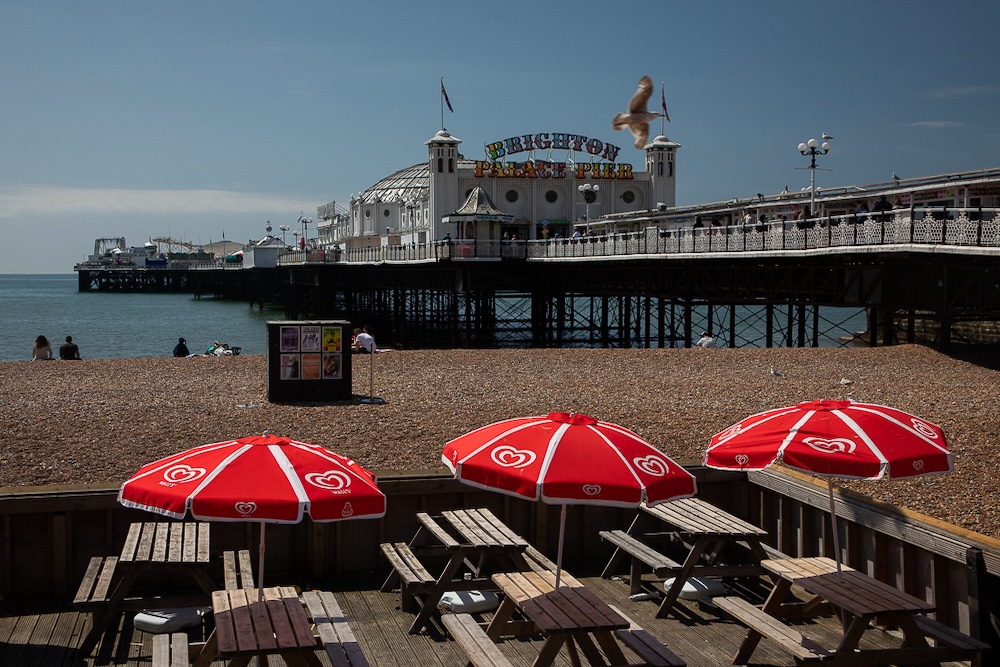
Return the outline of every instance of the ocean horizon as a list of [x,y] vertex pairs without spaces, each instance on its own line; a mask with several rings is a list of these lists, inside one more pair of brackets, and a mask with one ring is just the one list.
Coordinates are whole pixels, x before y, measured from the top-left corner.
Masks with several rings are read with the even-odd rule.
[[275,309],[258,310],[247,303],[209,298],[197,298],[188,294],[127,294],[89,291],[80,293],[76,273],[64,274],[0,274],[0,361],[26,361],[31,359],[32,343],[38,335],[46,335],[57,357],[58,349],[68,334],[78,344],[84,359],[99,359],[170,356],[179,337],[184,337],[191,352],[204,352],[215,340],[242,348],[241,354],[262,354],[266,353],[267,321],[283,319],[283,311]]

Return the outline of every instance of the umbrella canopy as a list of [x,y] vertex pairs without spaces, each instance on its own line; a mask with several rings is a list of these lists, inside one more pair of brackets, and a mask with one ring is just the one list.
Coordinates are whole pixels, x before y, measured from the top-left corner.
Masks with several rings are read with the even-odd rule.
[[713,436],[705,456],[705,464],[713,468],[729,470],[761,469],[775,462],[817,476],[856,479],[902,478],[950,472],[954,466],[942,428],[925,420],[889,407],[845,401],[816,400],[772,410],[749,417]]
[[441,458],[460,481],[473,486],[527,499],[562,505],[557,562],[557,582],[558,586],[564,537],[566,506],[570,504],[589,504],[636,508],[642,501],[651,505],[676,498],[692,496],[697,491],[694,476],[639,436],[626,428],[582,414],[552,412],[547,415],[506,420],[480,428],[446,443]]
[[827,478],[837,563],[840,567],[840,551],[832,487],[832,477],[872,480],[884,477],[899,478],[948,473],[953,469],[953,460],[941,428],[930,422],[890,407],[839,400],[816,400],[771,410],[746,418],[712,437],[704,459],[705,466],[726,470],[745,470],[762,469],[776,462],[803,472]]
[[125,507],[145,510],[177,519],[183,519],[189,511],[194,519],[218,521],[261,521],[260,567],[259,578],[263,576],[264,523],[299,523],[306,513],[315,521],[325,522],[359,518],[379,518],[385,515],[386,501],[373,474],[352,460],[320,446],[266,433],[264,435],[204,445],[172,455],[144,466],[122,485],[118,500]]

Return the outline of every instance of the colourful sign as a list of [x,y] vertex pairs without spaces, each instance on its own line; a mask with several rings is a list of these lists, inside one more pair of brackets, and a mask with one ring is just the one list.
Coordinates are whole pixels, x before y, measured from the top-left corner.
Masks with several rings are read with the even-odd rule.
[[579,179],[634,180],[632,164],[596,163],[586,163],[578,164],[569,172],[565,162],[553,162],[542,160],[535,160],[522,163],[475,161],[475,178],[512,178],[565,179],[568,173],[572,173]]

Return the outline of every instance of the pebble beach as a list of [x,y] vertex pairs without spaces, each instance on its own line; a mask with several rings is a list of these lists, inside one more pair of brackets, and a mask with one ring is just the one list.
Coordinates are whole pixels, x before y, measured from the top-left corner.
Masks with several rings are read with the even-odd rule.
[[145,463],[196,445],[269,432],[330,447],[380,474],[446,470],[439,457],[443,443],[475,428],[501,419],[559,411],[581,412],[628,427],[682,463],[699,462],[712,435],[748,415],[810,399],[847,399],[889,405],[928,419],[945,429],[956,467],[950,474],[904,481],[884,480],[837,485],[1000,539],[1000,480],[993,455],[1000,441],[1000,417],[996,405],[1000,371],[913,345],[882,348],[804,349],[679,349],[443,350],[389,351],[374,355],[374,383],[370,385],[369,356],[354,356],[353,392],[357,396],[375,395],[382,403],[274,404],[267,401],[266,356],[162,358],[0,363],[0,421],[4,426],[0,457],[0,487],[72,486],[120,483]]

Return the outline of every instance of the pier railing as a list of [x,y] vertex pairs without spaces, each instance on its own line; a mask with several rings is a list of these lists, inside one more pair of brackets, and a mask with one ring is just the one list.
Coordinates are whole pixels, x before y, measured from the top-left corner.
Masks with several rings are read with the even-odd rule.
[[534,260],[642,255],[792,251],[900,245],[930,245],[969,248],[1000,249],[1000,208],[920,208],[822,217],[798,221],[774,221],[744,225],[689,227],[666,229],[652,227],[635,232],[568,238],[518,241],[486,239],[436,241],[432,243],[356,248],[335,254],[294,252],[281,255],[279,264],[340,261],[364,263],[491,259],[511,259]]

